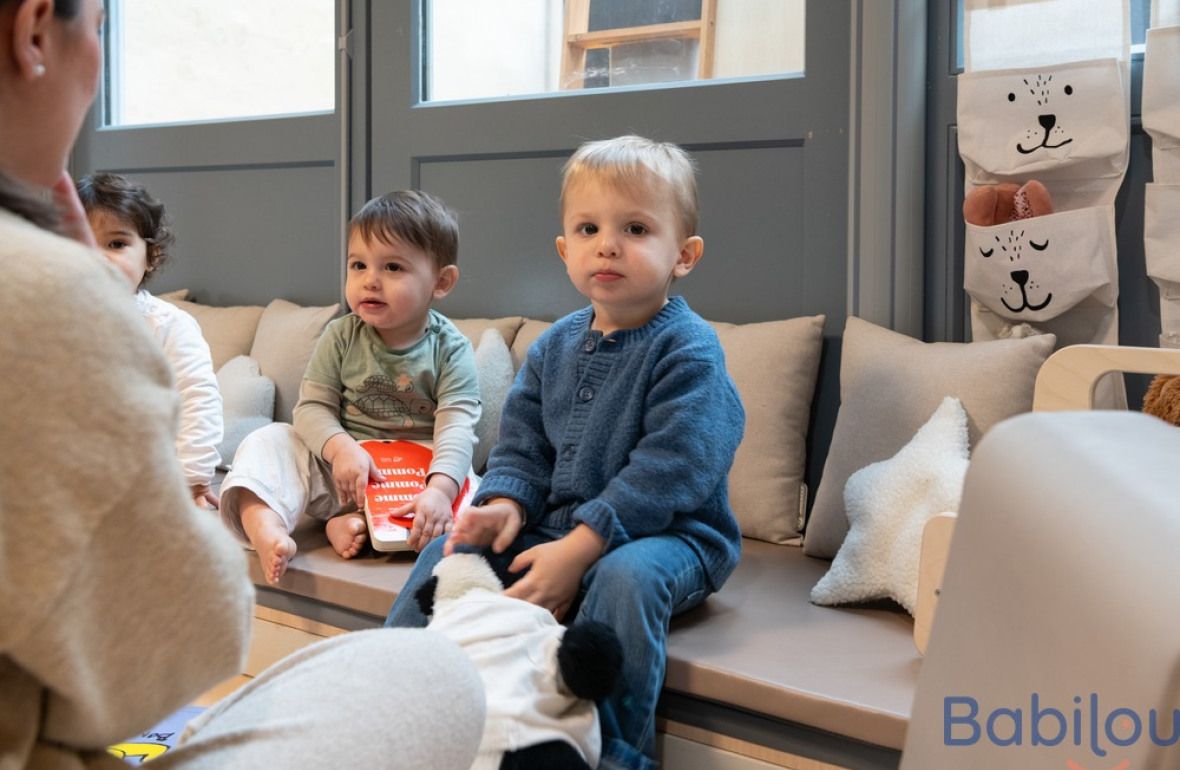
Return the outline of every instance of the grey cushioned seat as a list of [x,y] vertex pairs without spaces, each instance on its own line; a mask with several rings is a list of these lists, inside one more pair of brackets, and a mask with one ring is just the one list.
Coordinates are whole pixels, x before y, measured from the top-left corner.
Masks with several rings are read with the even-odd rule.
[[[888,609],[831,609],[809,604],[808,592],[830,563],[803,555],[801,549],[745,539],[741,564],[724,588],[701,607],[676,619],[670,636],[666,687],[673,691],[777,719],[790,721],[892,749],[902,748],[920,661],[912,640],[912,621],[905,613]],[[409,574],[414,559],[409,553],[344,561],[330,550],[320,525],[308,521],[294,533],[300,549],[278,588],[312,602],[338,606],[366,616],[378,625]],[[256,558],[251,560],[251,577],[263,586]]]

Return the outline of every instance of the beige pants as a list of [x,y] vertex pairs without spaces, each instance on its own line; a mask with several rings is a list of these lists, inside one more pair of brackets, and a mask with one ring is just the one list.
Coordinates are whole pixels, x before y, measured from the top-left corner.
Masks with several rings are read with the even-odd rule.
[[288,532],[293,531],[301,513],[305,512],[316,519],[326,520],[342,512],[329,465],[323,461],[304,444],[290,424],[276,422],[250,433],[239,446],[232,463],[232,469],[225,478],[220,490],[222,517],[231,530],[244,539],[245,535],[241,525],[240,490],[249,490],[284,520]]

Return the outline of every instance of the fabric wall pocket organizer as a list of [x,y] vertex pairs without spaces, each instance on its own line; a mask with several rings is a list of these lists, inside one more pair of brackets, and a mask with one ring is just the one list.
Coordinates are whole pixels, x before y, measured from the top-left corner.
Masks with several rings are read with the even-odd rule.
[[[958,76],[958,136],[967,193],[985,184],[1041,182],[1049,192],[1053,214],[987,227],[967,226],[964,247],[964,287],[970,297],[972,339],[981,340],[1055,333],[1058,347],[1081,343],[1118,344],[1118,276],[1114,202],[1127,170],[1130,150],[1130,10],[1128,0],[964,0],[964,72]],[[1121,375],[1105,377],[1095,395],[1096,403],[1109,408],[1126,405]]]
[[1020,183],[1035,178],[1046,185],[1058,210],[1113,203],[1128,164],[1130,134],[1123,64],[1116,58],[1053,66],[965,73],[958,78],[959,149],[966,168],[966,179],[971,186],[1007,181]]
[[1060,316],[1091,296],[1108,309],[1116,303],[1115,232],[1111,207],[1099,206],[1020,220],[988,228],[966,224],[965,288],[973,299],[998,316],[1012,323],[1042,324]]
[[[1180,26],[1154,27],[1148,31],[1144,66],[1142,112],[1143,126],[1152,138],[1153,183],[1146,186],[1144,234],[1146,270],[1160,290],[1161,346],[1180,347]],[[1175,2],[1175,14],[1180,17],[1180,2]]]

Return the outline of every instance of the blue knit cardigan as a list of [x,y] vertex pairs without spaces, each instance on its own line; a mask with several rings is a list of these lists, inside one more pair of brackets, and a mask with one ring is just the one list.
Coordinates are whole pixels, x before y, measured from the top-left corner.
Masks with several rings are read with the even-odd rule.
[[498,441],[475,500],[477,504],[494,497],[509,497],[524,507],[528,526],[569,527],[583,522],[604,538],[607,551],[648,535],[671,533],[681,537],[700,555],[713,590],[718,589],[736,566],[740,553],[740,532],[728,500],[727,476],[744,429],[744,409],[727,371],[716,333],[679,297],[673,297],[645,326],[604,335],[590,328],[594,311],[589,306],[558,321],[532,345],[505,403]]

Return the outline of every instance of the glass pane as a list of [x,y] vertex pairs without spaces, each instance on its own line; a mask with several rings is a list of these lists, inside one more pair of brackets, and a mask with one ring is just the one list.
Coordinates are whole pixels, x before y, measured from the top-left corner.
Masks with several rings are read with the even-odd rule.
[[[424,98],[429,101],[494,98],[550,92],[709,79],[799,75],[804,71],[805,0],[565,0],[423,0],[424,38]],[[715,7],[715,23],[710,31],[701,22],[702,8]],[[582,19],[566,18],[567,9],[583,7]]]
[[697,40],[666,39],[620,45],[611,50],[610,85],[632,85],[681,81],[694,79],[697,71],[697,55],[699,44]]
[[335,107],[335,12],[333,0],[114,0],[109,4],[106,125],[121,126],[255,117],[333,111]]

